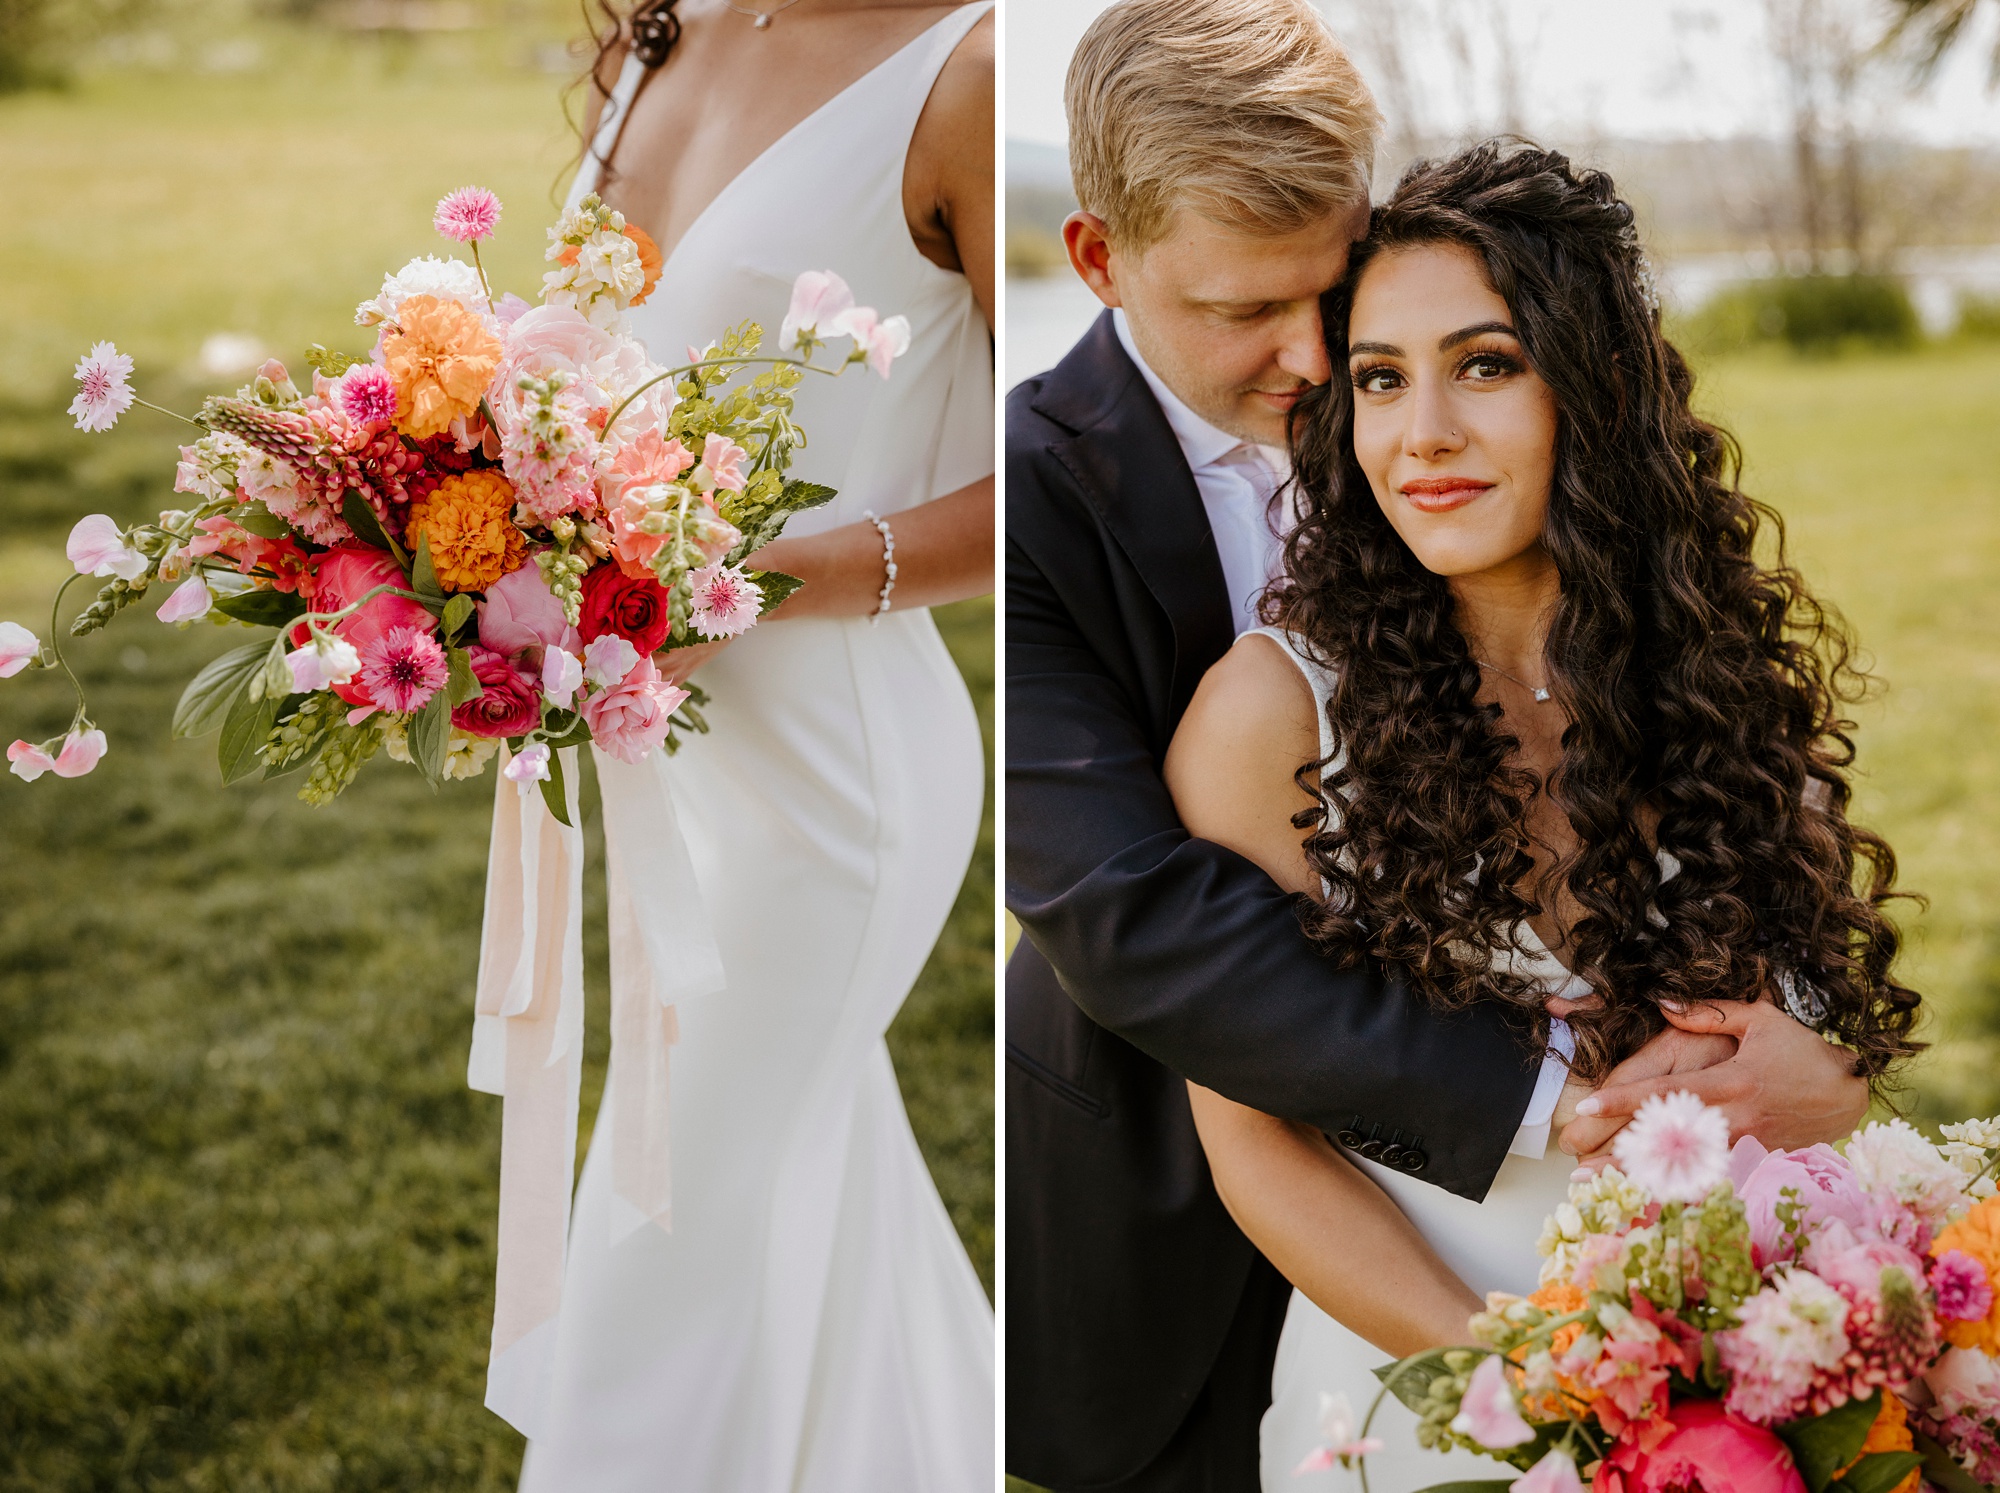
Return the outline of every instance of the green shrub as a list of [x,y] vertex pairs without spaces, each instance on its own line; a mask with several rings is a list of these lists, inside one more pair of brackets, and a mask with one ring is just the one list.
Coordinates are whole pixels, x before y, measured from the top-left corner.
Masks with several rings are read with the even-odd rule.
[[2000,297],[1979,296],[1966,291],[1959,297],[1957,331],[1961,337],[1983,340],[2000,339]]
[[1788,276],[1742,283],[1719,292],[1688,324],[1690,339],[1708,351],[1726,351],[1764,342],[1783,341],[1801,352],[1826,352],[1854,342],[1880,347],[1904,347],[1918,340],[1919,326],[1915,310],[1904,284],[1890,276],[1857,274]]

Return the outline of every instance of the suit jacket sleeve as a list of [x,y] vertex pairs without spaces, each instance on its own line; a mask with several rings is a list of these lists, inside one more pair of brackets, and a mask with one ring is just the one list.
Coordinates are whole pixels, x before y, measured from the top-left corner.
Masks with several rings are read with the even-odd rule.
[[1136,699],[1141,674],[1118,655],[1119,628],[1081,628],[1071,605],[1128,590],[1080,500],[1056,490],[1066,479],[1059,466],[1032,448],[1008,455],[1007,638],[1007,903],[1083,1013],[1182,1076],[1265,1112],[1302,1120],[1341,1138],[1399,1136],[1418,1175],[1461,1195],[1483,1198],[1505,1155],[1534,1085],[1535,1063],[1493,1009],[1439,1015],[1374,970],[1342,971],[1316,952],[1299,928],[1293,900],[1250,861],[1182,829],[1160,774],[1164,702]]

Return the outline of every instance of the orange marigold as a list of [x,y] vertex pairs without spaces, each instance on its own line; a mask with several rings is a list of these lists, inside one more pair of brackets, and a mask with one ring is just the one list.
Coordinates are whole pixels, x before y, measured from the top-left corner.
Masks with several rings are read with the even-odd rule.
[[[1580,1310],[1589,1304],[1587,1295],[1564,1278],[1544,1284],[1526,1298],[1529,1303],[1552,1316],[1563,1316]],[[1589,1393],[1573,1379],[1559,1375],[1557,1382],[1561,1392],[1527,1397],[1524,1401],[1524,1412],[1534,1419],[1545,1420],[1559,1419],[1566,1413],[1562,1393],[1583,1401]],[[1583,1332],[1583,1323],[1566,1324],[1552,1335],[1550,1346],[1551,1355],[1560,1360]],[[1526,1350],[1517,1350],[1510,1356],[1517,1362],[1525,1362]]]
[[623,232],[637,248],[645,278],[644,289],[629,302],[634,307],[644,304],[653,292],[663,270],[663,258],[655,241],[643,229],[628,223]]
[[448,591],[481,591],[523,564],[526,557],[525,537],[513,521],[514,488],[500,472],[489,469],[478,469],[446,478],[432,493],[411,505],[407,527],[412,547],[419,532],[426,537],[431,560],[441,586]]
[[477,316],[456,302],[427,295],[407,297],[398,308],[396,325],[385,333],[382,349],[386,368],[399,394],[397,428],[414,439],[425,439],[446,432],[454,419],[474,413],[501,359],[502,345]]
[[[1972,1257],[1986,1270],[1989,1280],[2000,1284],[2000,1195],[1975,1204],[1963,1218],[1939,1232],[1930,1249],[1934,1258],[1954,1248]],[[1996,1290],[1994,1301],[1985,1319],[1953,1322],[1946,1327],[1945,1337],[1952,1345],[1969,1349],[1976,1348],[1990,1355],[2000,1354],[2000,1290]]]
[[[1881,1408],[1862,1446],[1853,1460],[1834,1475],[1841,1478],[1860,1458],[1876,1453],[1914,1450],[1913,1436],[1908,1428],[1906,1407],[1898,1395],[1886,1388],[1882,1393]],[[1888,1493],[1919,1493],[1922,1481],[1920,1470],[1913,1470]]]

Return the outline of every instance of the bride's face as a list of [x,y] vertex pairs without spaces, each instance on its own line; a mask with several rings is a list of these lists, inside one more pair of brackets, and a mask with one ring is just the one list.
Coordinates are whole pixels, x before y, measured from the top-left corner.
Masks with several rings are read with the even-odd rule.
[[1547,563],[1541,540],[1553,473],[1557,415],[1553,393],[1526,362],[1507,303],[1489,286],[1478,258],[1457,244],[1385,251],[1364,269],[1349,314],[1349,373],[1354,389],[1353,439],[1356,456],[1385,515],[1421,563],[1436,574],[1455,578]]

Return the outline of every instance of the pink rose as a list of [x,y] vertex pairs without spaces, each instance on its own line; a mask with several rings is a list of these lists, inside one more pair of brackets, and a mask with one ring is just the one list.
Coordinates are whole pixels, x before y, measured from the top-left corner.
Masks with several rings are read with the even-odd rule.
[[591,367],[614,352],[613,338],[572,308],[554,306],[539,306],[521,313],[506,329],[503,362],[496,384],[513,399],[516,379],[523,373],[546,379],[554,371],[571,375],[573,385],[585,382]]
[[688,698],[688,691],[664,682],[649,655],[640,660],[617,686],[592,693],[583,703],[581,712],[598,747],[619,760],[636,764],[666,739],[671,714]]
[[[377,586],[388,585],[407,590],[409,582],[393,558],[384,550],[356,544],[337,547],[317,557],[311,603],[315,612],[325,614],[339,611]],[[374,598],[332,628],[333,634],[359,651],[395,628],[407,627],[429,632],[436,626],[429,613],[417,601],[385,593]],[[350,704],[365,705],[373,703],[351,683],[333,685],[334,692]],[[305,647],[311,634],[303,621],[294,624],[290,636],[295,647]]]
[[568,646],[572,632],[559,601],[550,593],[538,565],[528,564],[513,570],[489,587],[478,609],[478,631],[481,644],[499,654],[514,657],[550,647]]
[[473,735],[491,738],[519,737],[536,728],[541,722],[541,696],[535,680],[517,670],[506,657],[485,647],[473,646],[467,650],[474,675],[484,692],[452,710],[452,725]]
[[1730,1154],[1730,1175],[1748,1218],[1756,1264],[1765,1270],[1782,1257],[1783,1229],[1775,1211],[1787,1188],[1794,1189],[1800,1209],[1803,1243],[1836,1219],[1859,1233],[1875,1233],[1876,1211],[1844,1158],[1825,1144],[1788,1152],[1768,1151],[1750,1135],[1738,1138]]
[[1673,1430],[1647,1451],[1636,1436],[1621,1437],[1592,1479],[1593,1493],[1662,1493],[1696,1486],[1735,1493],[1806,1493],[1806,1486],[1785,1443],[1775,1434],[1729,1413],[1716,1401],[1690,1400],[1672,1406]]

